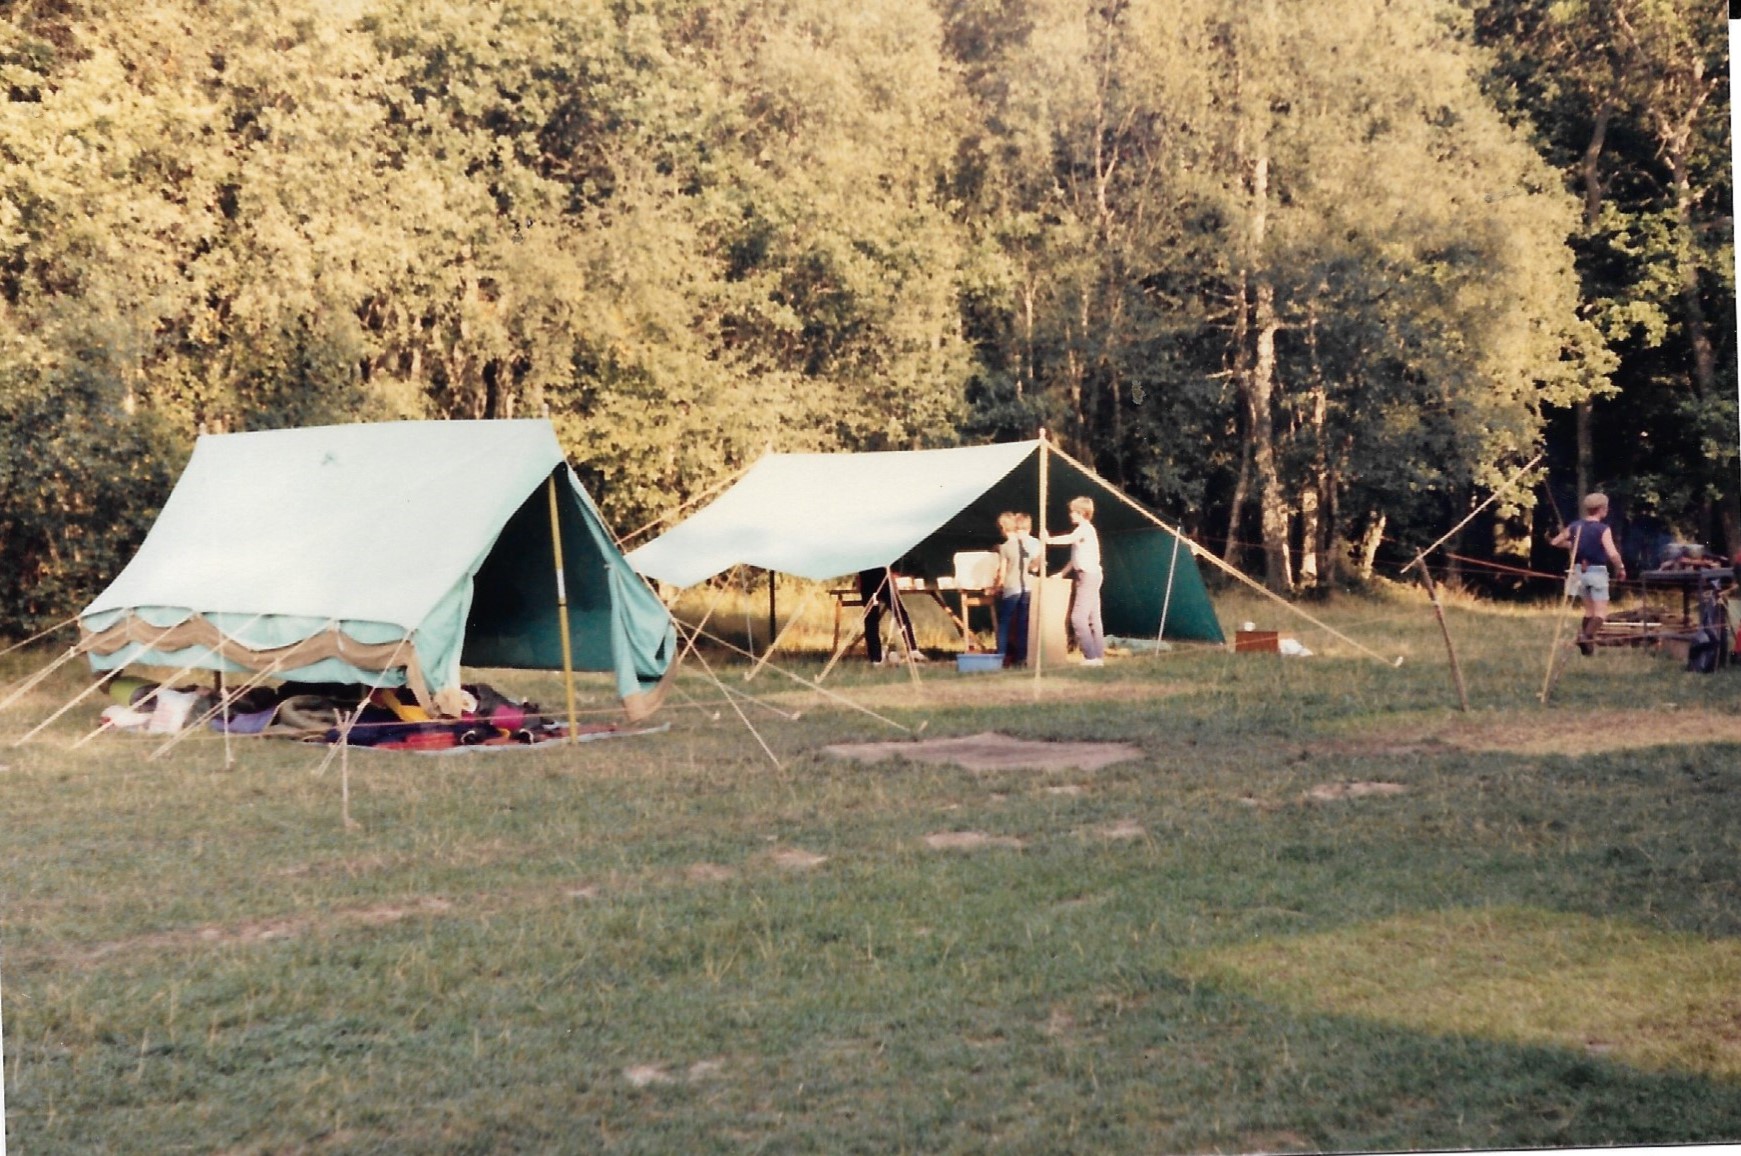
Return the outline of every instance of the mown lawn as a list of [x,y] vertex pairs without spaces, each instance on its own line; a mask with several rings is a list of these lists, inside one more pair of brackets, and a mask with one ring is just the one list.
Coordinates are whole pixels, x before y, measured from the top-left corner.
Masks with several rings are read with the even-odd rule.
[[[349,755],[351,828],[342,822],[340,766],[297,744],[252,741],[226,771],[221,743],[203,738],[152,762],[147,741],[109,738],[68,750],[95,719],[93,704],[23,749],[9,742],[80,685],[70,674],[0,718],[0,949],[9,1137],[19,1151],[1157,1152],[1494,1147],[1741,1140],[1741,669],[1695,677],[1662,656],[1614,652],[1572,662],[1545,709],[1538,701],[1553,615],[1460,603],[1451,610],[1475,709],[1460,714],[1429,611],[1400,594],[1313,611],[1404,664],[1386,667],[1305,629],[1309,660],[1188,649],[1049,676],[965,675],[842,667],[827,684],[928,738],[996,731],[1021,738],[1131,741],[1144,755],[1097,770],[971,770],[904,760],[864,765],[822,753],[829,743],[904,737],[871,717],[712,651],[721,678],[779,709],[743,703],[778,767],[701,674],[686,674],[657,734],[506,756]],[[501,673],[492,682],[559,702],[554,679]],[[1282,620],[1256,603],[1224,599],[1226,620]],[[14,655],[0,669],[10,686],[30,665]]]

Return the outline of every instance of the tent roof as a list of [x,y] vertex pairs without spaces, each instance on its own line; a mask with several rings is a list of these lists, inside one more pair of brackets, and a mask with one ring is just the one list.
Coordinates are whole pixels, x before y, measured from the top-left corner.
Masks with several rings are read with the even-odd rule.
[[[458,686],[461,664],[559,670],[567,663],[555,579],[560,574],[574,668],[615,673],[619,692],[632,712],[651,702],[674,653],[674,628],[658,597],[628,568],[590,499],[568,467],[549,421],[531,420],[361,424],[203,436],[138,554],[81,616],[93,667],[110,669],[134,663],[224,669],[281,654],[267,669],[306,681],[426,682],[435,692]],[[317,637],[342,638],[325,657],[293,649]],[[555,567],[554,523],[566,566]],[[371,656],[358,647],[386,646]]]
[[964,448],[848,454],[767,454],[718,499],[662,536],[630,552],[627,559],[641,574],[687,587],[740,563],[819,580],[887,564],[907,553],[1036,452],[1037,440]]
[[203,436],[143,545],[116,580],[84,610],[84,616],[144,606],[183,607],[205,613],[290,615],[394,624],[408,631],[418,627],[487,550],[511,514],[565,458],[547,421],[464,421],[363,424]]

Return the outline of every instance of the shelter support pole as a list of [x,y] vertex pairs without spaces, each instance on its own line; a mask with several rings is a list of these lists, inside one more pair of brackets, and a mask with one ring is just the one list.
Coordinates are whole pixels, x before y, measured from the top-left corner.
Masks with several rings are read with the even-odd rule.
[[1547,702],[1553,685],[1556,680],[1561,657],[1561,635],[1572,599],[1577,598],[1581,603],[1581,595],[1573,595],[1569,593],[1576,570],[1580,529],[1574,533],[1567,573],[1563,584],[1560,611],[1556,616],[1543,685],[1538,698],[1544,706]]
[[771,654],[778,639],[777,626],[777,615],[776,572],[771,569],[767,571],[768,583],[768,653]]
[[576,742],[577,728],[572,648],[556,485],[556,475],[553,471],[547,478],[547,491],[553,552],[567,713],[567,725],[566,742]]
[[1048,565],[1046,550],[1048,531],[1046,517],[1049,495],[1049,459],[1050,443],[1044,428],[1039,431],[1037,512],[1036,525],[1040,544],[1040,579],[1034,590],[1029,632],[1029,652],[1032,658],[1035,697],[1039,697],[1042,675],[1045,633],[1044,603]]
[[1459,660],[1437,591],[1437,587],[1428,567],[1423,563],[1420,569],[1439,626],[1446,645],[1450,664],[1459,698],[1461,710],[1466,714],[1470,709],[1465,683]]
[[1157,630],[1157,651],[1164,636],[1164,631],[1170,608],[1170,602],[1176,571],[1180,542],[1180,537],[1176,533],[1172,535],[1173,543],[1162,609]]
[[1424,566],[1424,560],[1428,554],[1453,537],[1472,521],[1484,510],[1519,481],[1531,469],[1540,461],[1543,455],[1538,453],[1535,457],[1510,478],[1498,487],[1479,505],[1449,531],[1431,545],[1421,551],[1405,570],[1417,565]]

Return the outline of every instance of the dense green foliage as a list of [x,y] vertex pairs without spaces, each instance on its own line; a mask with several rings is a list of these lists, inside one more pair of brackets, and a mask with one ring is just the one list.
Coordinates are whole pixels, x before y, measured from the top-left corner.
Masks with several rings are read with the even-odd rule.
[[[898,448],[1055,431],[1064,445],[1207,540],[1264,538],[1268,581],[1280,589],[1333,578],[1354,539],[1433,537],[1477,492],[1591,413],[1600,479],[1694,536],[1721,521],[1737,539],[1728,102],[1719,18],[1684,0],[1396,0],[1275,0],[1236,7],[1199,0],[511,0],[287,0],[20,0],[0,28],[0,629],[42,622],[77,608],[135,544],[197,432],[406,417],[500,418],[548,413],[608,516],[625,529],[702,491],[767,448]],[[1623,16],[1636,34],[1622,46],[1591,34]]]

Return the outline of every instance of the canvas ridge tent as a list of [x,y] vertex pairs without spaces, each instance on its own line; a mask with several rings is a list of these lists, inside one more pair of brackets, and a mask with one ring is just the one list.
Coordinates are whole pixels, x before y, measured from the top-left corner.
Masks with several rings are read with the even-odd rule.
[[461,666],[611,672],[629,718],[643,718],[658,706],[675,652],[675,632],[666,608],[625,563],[612,536],[566,461],[548,420],[358,424],[203,436],[142,546],[115,581],[80,613],[81,648],[99,672],[137,664],[262,673],[286,680],[408,687],[423,706],[455,713]]
[[1097,476],[1038,440],[947,449],[861,453],[770,453],[759,460],[733,485],[691,517],[628,554],[630,565],[648,577],[685,588],[739,564],[821,580],[906,560],[924,573],[949,574],[956,551],[994,549],[999,539],[995,518],[1001,510],[1038,511],[1042,471],[1049,473],[1049,493],[1040,523],[1058,531],[1067,526],[1066,503],[1078,494],[1094,497],[1105,572],[1103,619],[1107,634],[1225,642],[1195,559],[1198,548]]

